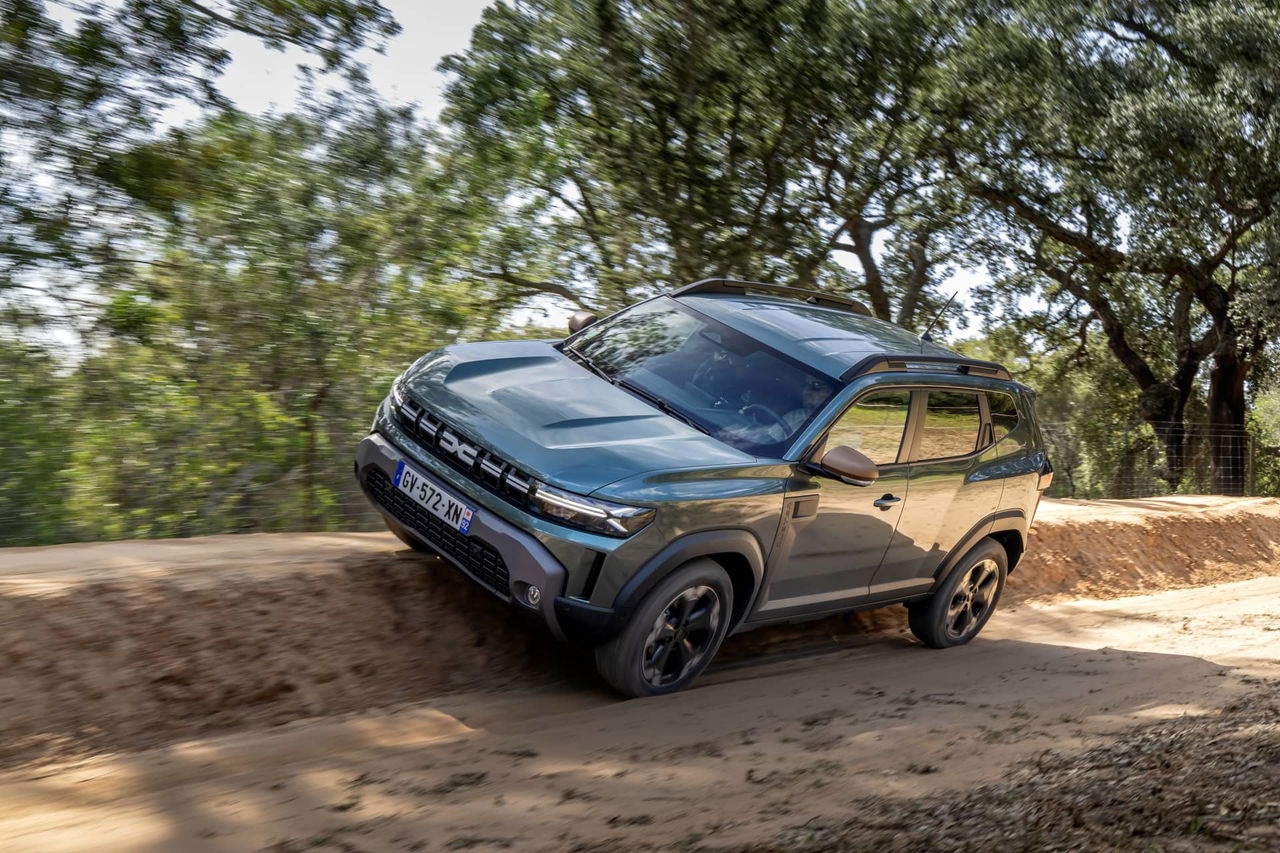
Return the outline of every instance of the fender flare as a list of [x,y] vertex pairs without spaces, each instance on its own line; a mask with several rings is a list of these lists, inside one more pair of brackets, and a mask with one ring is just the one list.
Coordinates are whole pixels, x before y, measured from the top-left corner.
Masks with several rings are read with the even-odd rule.
[[753,591],[748,601],[734,603],[735,622],[748,612],[762,585],[765,561],[763,550],[757,537],[745,528],[702,531],[686,535],[673,541],[660,550],[629,578],[616,595],[612,607],[616,613],[626,613],[636,606],[650,590],[679,567],[696,558],[726,553],[737,554],[745,559],[753,576]]
[[[1012,531],[1018,535],[1022,550],[1019,556],[1025,552],[1027,541],[1027,517],[1022,509],[1007,509],[986,516],[969,530],[951,550],[934,573],[935,583],[933,588],[937,589],[947,578],[957,565],[972,548],[982,540],[997,532]],[[1007,571],[1012,572],[1018,561],[1010,561]]]

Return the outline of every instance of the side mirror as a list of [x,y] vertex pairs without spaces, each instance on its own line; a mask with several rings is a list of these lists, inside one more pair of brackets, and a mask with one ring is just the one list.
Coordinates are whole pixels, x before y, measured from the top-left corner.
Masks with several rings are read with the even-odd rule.
[[595,313],[585,310],[581,310],[574,313],[570,318],[568,322],[568,326],[570,333],[575,333],[588,326],[598,321],[599,317]]
[[827,451],[818,463],[822,471],[852,485],[863,486],[870,486],[878,479],[879,473],[877,465],[861,452],[846,446],[837,446]]

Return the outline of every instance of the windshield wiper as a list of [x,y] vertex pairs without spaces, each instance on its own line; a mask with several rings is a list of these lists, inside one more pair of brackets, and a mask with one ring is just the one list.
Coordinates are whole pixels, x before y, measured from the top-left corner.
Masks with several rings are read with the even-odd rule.
[[567,344],[562,346],[562,350],[591,371],[612,384],[622,388],[650,403],[666,414],[706,434],[710,434],[706,429],[692,420],[686,415],[659,397],[622,378],[611,376],[603,369],[582,352]]
[[657,396],[622,378],[615,378],[611,380],[614,384],[647,401],[666,414],[706,434],[710,434],[705,428],[695,422],[688,416]]
[[607,372],[583,353],[570,345],[566,344],[562,346],[562,351],[573,357],[574,359],[600,377],[612,383],[614,380]]

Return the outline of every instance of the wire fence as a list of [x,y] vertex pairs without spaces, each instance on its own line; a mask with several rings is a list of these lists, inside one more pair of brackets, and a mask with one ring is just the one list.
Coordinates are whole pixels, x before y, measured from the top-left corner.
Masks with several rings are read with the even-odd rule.
[[1125,499],[1177,494],[1274,495],[1280,492],[1280,448],[1266,446],[1252,432],[1242,428],[1211,428],[1205,424],[1164,422],[1142,423],[1125,426],[1049,424],[1040,425],[1056,475],[1048,496],[1084,499]]
[[[318,425],[309,441],[278,446],[260,423],[207,424],[197,415],[178,421],[155,422],[127,406],[78,404],[66,412],[51,401],[40,411],[49,422],[3,432],[0,450],[6,464],[0,484],[0,547],[118,539],[185,537],[225,533],[379,530],[382,522],[353,479],[353,450],[369,424],[367,413]],[[1174,493],[1280,494],[1280,449],[1263,445],[1247,430],[1210,430],[1203,425],[1143,424],[1121,427],[1051,423],[1041,425],[1056,474],[1049,496],[1084,499],[1149,497]]]

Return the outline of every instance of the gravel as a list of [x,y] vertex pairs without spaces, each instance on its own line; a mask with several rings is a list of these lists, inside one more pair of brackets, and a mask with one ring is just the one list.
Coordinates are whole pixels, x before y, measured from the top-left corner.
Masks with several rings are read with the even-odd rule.
[[810,823],[789,828],[769,843],[737,849],[739,853],[813,853],[821,851],[1069,851],[1092,850],[1139,851],[1280,851],[1280,681],[1257,681],[1258,691],[1215,715],[1183,717],[1131,729],[1105,744],[1077,753],[1047,752],[1019,766],[1006,782],[981,786],[962,794],[943,794],[906,801],[886,797],[851,802],[848,819],[841,822]]

